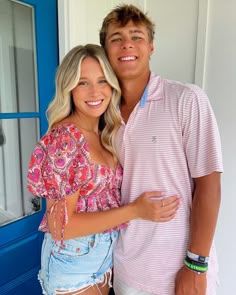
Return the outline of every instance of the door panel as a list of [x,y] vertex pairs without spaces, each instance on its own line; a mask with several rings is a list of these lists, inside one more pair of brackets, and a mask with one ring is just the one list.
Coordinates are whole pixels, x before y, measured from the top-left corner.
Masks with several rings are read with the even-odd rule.
[[47,126],[45,112],[48,104],[54,94],[54,82],[55,74],[58,63],[57,7],[57,0],[44,1],[32,0],[17,1],[13,0],[0,0],[0,7],[0,294],[16,295],[27,294],[37,295],[42,293],[37,277],[40,264],[40,254],[43,235],[37,230],[45,209],[45,203],[41,203],[38,199],[28,193],[26,186],[26,179],[30,155],[40,136],[45,133]]

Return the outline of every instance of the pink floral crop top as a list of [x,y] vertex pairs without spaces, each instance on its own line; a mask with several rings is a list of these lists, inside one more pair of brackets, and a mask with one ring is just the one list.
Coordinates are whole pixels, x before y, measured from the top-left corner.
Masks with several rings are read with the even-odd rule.
[[[64,200],[66,196],[73,194],[80,188],[80,194],[77,205],[77,212],[86,212],[103,211],[119,207],[120,205],[120,189],[122,178],[122,167],[118,164],[114,172],[110,167],[100,164],[92,163],[90,157],[88,143],[84,136],[74,124],[67,123],[58,126],[52,129],[46,134],[41,139],[38,143],[33,152],[30,161],[27,182],[27,187],[31,193],[39,197],[44,197],[48,199],[59,200]],[[39,229],[45,232],[49,232],[46,212],[40,224]],[[128,225],[123,224],[106,231],[111,231],[123,228]],[[64,209],[63,224],[67,224],[67,213]]]

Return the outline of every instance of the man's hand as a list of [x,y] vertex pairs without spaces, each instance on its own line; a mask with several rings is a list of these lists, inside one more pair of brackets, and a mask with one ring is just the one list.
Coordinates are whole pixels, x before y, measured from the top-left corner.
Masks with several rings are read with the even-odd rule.
[[176,278],[175,291],[175,295],[206,295],[207,281],[206,277],[206,273],[201,274],[195,273],[195,272],[188,269],[187,267],[183,266],[179,271],[177,274]]

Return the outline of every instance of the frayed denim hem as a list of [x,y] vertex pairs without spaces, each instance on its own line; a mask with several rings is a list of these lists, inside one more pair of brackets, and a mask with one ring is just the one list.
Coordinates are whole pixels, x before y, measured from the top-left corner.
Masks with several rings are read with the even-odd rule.
[[40,277],[38,273],[38,277],[37,277],[39,282],[41,286],[42,292],[43,295],[49,295],[49,292],[48,294],[44,287],[43,282],[43,281]]
[[98,289],[101,294],[98,284],[103,283],[102,287],[108,284],[109,288],[112,288],[112,269],[110,268],[101,276],[96,278],[92,284],[86,285],[79,288],[72,288],[67,290],[63,289],[63,290],[58,289],[51,291],[54,293],[48,293],[45,288],[44,285],[43,281],[40,277],[40,275],[38,275],[38,280],[40,283],[42,290],[42,294],[45,295],[56,295],[54,294],[61,295],[66,294],[69,292],[77,292],[72,294],[74,295],[78,295],[81,294],[88,289],[93,286],[97,286]]

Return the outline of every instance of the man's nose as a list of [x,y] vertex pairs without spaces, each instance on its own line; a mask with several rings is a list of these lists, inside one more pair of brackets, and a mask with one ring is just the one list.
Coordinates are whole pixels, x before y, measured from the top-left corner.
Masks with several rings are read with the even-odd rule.
[[133,47],[133,43],[131,39],[125,38],[127,39],[123,39],[121,44],[121,48],[124,49],[132,48]]

